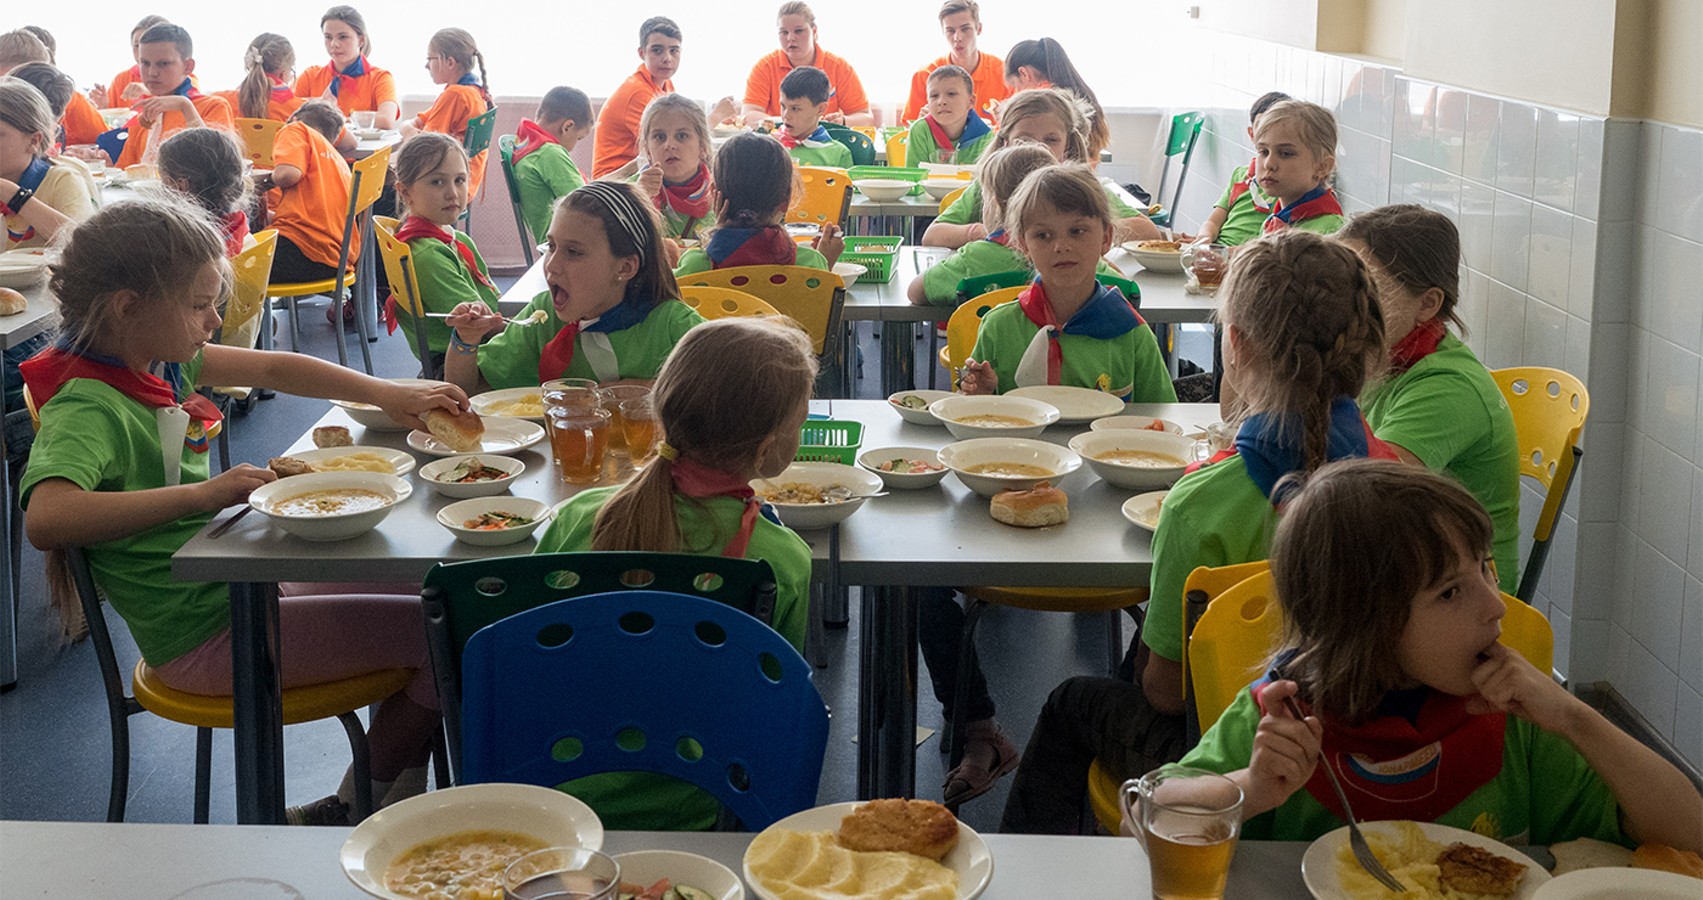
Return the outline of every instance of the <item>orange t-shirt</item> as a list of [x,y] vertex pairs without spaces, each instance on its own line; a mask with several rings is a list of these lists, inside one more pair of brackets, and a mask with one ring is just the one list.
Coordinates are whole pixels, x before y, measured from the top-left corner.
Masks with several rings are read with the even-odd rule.
[[638,155],[641,138],[639,131],[643,112],[652,99],[660,94],[674,91],[672,80],[666,81],[661,88],[655,86],[642,63],[613,93],[598,113],[594,147],[593,178],[600,178],[626,164]]
[[[267,115],[261,118],[282,122],[286,120],[308,100],[298,96],[293,96],[283,101],[274,97],[269,98]],[[241,115],[240,89],[215,92],[214,96],[220,97],[226,100],[234,116],[240,118],[254,118]]]
[[[349,167],[335,147],[318,132],[302,121],[288,123],[278,131],[273,150],[275,167],[289,165],[302,171],[302,179],[283,191],[271,224],[298,247],[307,258],[328,266],[337,266],[350,192],[351,176]],[[358,257],[360,242],[352,237],[350,262]]]
[[[369,65],[364,75],[343,81],[336,99],[339,109],[346,115],[356,111],[376,111],[383,102],[398,102],[393,77],[389,71]],[[324,95],[335,72],[334,68],[329,64],[309,67],[298,76],[294,85],[296,96],[313,100]]]
[[[830,83],[830,93],[824,113],[855,113],[868,111],[869,104],[864,88],[856,72],[846,60],[828,52],[818,44],[813,65],[824,72]],[[779,115],[782,109],[781,82],[793,67],[784,51],[778,49],[761,58],[750,72],[743,102],[748,105],[761,106],[766,115]]]
[[[190,100],[206,126],[235,132],[234,117],[229,103],[222,97],[215,95],[202,95]],[[120,168],[141,162],[147,146],[147,137],[150,129],[139,125],[132,126],[116,165]],[[165,114],[163,118],[162,139],[189,126],[184,116],[175,112]]]
[[[978,112],[991,123],[996,123],[994,108],[1012,93],[1004,80],[1004,65],[1000,57],[981,51],[976,69],[971,74]],[[903,111],[902,122],[908,123],[920,118],[920,108],[927,104],[927,77],[938,68],[951,64],[950,56],[942,56],[915,73],[912,78],[909,97]]]
[[65,131],[65,142],[69,145],[94,143],[99,135],[108,130],[105,121],[87,95],[74,91],[60,120],[61,125]]
[[[487,112],[488,108],[479,88],[472,85],[448,84],[431,107],[419,116],[421,130],[445,133],[464,142],[469,119]],[[488,151],[482,151],[469,160],[469,196],[476,195],[481,185]]]

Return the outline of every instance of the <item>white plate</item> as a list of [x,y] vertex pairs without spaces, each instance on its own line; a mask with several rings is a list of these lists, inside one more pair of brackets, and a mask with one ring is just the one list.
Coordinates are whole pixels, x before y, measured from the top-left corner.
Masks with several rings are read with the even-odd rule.
[[1049,386],[1020,387],[1008,392],[1004,396],[1024,397],[1050,404],[1060,411],[1059,422],[1067,424],[1080,424],[1121,413],[1124,409],[1124,402],[1117,397],[1102,391],[1070,386]]
[[1127,241],[1119,247],[1133,257],[1147,270],[1157,272],[1182,273],[1181,252],[1170,252],[1141,249],[1138,241]]
[[48,279],[50,259],[46,252],[38,248],[0,253],[0,287],[17,288],[30,287]]
[[1644,869],[1611,867],[1580,870],[1556,877],[1541,886],[1532,894],[1533,900],[1613,900],[1635,896],[1643,900],[1694,900],[1703,894],[1703,881],[1674,873]]
[[841,276],[843,282],[849,286],[860,277],[868,272],[868,268],[860,264],[848,262],[836,262],[832,268],[833,273]]
[[[1540,886],[1551,880],[1552,876],[1534,860],[1498,841],[1466,830],[1427,822],[1417,822],[1418,826],[1428,839],[1445,846],[1455,843],[1463,843],[1483,849],[1527,866],[1517,890],[1511,896],[1512,900],[1532,900]],[[1348,844],[1348,828],[1344,826],[1334,830],[1317,839],[1308,848],[1302,860],[1303,879],[1313,896],[1319,900],[1339,900],[1348,896],[1343,889],[1337,873],[1337,849]],[[1372,822],[1361,825],[1364,832],[1378,831],[1392,824],[1387,822]]]
[[518,415],[492,411],[494,405],[508,403],[528,397],[541,397],[541,387],[523,387],[488,391],[469,398],[470,408],[482,417],[498,417],[524,419],[539,423],[543,423],[543,415]]
[[544,440],[545,432],[542,426],[526,420],[502,417],[492,417],[484,420],[485,432],[480,447],[473,451],[457,450],[444,444],[428,433],[415,430],[409,433],[407,441],[411,448],[436,456],[450,456],[474,453],[499,454],[511,454],[535,445]]
[[1159,490],[1136,495],[1123,503],[1121,509],[1123,516],[1134,525],[1150,532],[1154,531],[1157,525],[1162,501],[1169,492],[1168,490]]
[[739,877],[721,863],[700,855],[678,851],[662,850],[644,850],[620,854],[614,857],[620,867],[621,881],[649,886],[666,877],[673,885],[693,887],[703,891],[717,900],[744,900],[745,892]]
[[299,459],[310,464],[356,453],[371,453],[388,459],[392,464],[395,476],[404,476],[413,471],[417,463],[412,455],[401,451],[385,447],[354,445],[300,451],[288,454],[291,458]]
[[383,887],[385,871],[399,856],[420,843],[468,830],[489,829],[523,833],[543,841],[546,846],[581,846],[598,850],[602,845],[605,830],[597,816],[586,804],[568,794],[549,788],[515,784],[496,783],[439,789],[392,804],[367,818],[351,832],[340,851],[340,861],[349,880],[370,896],[407,900]]
[[[959,822],[959,843],[941,860],[941,864],[959,874],[959,900],[971,900],[982,895],[994,875],[994,859],[985,842],[972,827]],[[837,832],[844,817],[850,814],[861,804],[855,801],[832,804],[803,811],[781,819],[764,831],[780,829],[801,832]],[[765,890],[753,876],[748,866],[742,862],[742,874],[756,896],[762,900],[776,900],[775,895]]]

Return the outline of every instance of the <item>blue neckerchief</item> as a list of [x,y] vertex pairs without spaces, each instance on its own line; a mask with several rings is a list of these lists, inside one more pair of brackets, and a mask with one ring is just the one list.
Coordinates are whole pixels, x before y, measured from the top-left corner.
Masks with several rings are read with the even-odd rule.
[[726,226],[720,226],[713,231],[703,246],[704,252],[714,262],[718,264],[726,259],[759,232],[762,228],[749,228]]
[[34,159],[27,165],[16,182],[20,188],[32,191],[37,191],[52,165],[46,158],[38,158]]
[[759,514],[772,523],[779,526],[784,526],[779,517],[776,509],[770,503],[764,502],[759,505]]
[[341,76],[356,78],[366,75],[366,59],[363,54],[341,70],[334,70],[330,85],[330,93],[335,97],[339,96],[340,90]]
[[174,95],[183,96],[187,97],[193,89],[193,83],[191,78],[186,76],[181,84],[171,92]]
[[1097,283],[1095,293],[1060,330],[1060,334],[1081,335],[1102,340],[1115,339],[1145,323],[1118,288]]
[[648,304],[639,298],[630,296],[589,324],[582,324],[581,331],[609,333],[625,330],[642,321],[648,316],[655,304]]
[[1272,214],[1279,221],[1289,224],[1294,213],[1302,208],[1308,203],[1324,196],[1328,191],[1324,184],[1320,184],[1306,194],[1292,205],[1285,205],[1278,211]]
[[481,84],[477,76],[470,72],[466,72],[454,83],[460,85],[473,86],[477,87]]
[[967,117],[964,128],[956,143],[957,148],[963,148],[991,132],[991,127],[973,109]]
[[808,142],[825,143],[832,142],[833,140],[824,125],[819,122],[815,130],[807,136],[800,142]]
[[[1239,428],[1235,441],[1236,452],[1244,461],[1249,476],[1275,507],[1286,497],[1273,494],[1277,484],[1285,475],[1303,468],[1300,423],[1271,413],[1257,413],[1248,417]],[[1327,451],[1328,461],[1367,457],[1369,445],[1366,424],[1355,401],[1348,397],[1339,397],[1331,403]]]
[[[95,363],[127,370],[128,364],[119,357],[94,353],[75,346],[67,335],[61,335],[55,342],[53,346],[60,351],[81,357]],[[181,363],[157,363],[161,370],[158,376],[172,387],[174,398],[181,404],[185,398],[183,384]]]

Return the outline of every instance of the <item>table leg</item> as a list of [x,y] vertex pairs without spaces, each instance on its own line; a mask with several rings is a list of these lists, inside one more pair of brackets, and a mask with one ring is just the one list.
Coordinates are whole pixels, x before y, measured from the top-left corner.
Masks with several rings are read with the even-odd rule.
[[915,607],[909,588],[902,586],[865,587],[862,592],[860,619],[858,785],[858,799],[915,797],[915,752],[917,660],[917,631]]
[[[18,593],[15,583],[18,562],[13,553],[13,511],[17,498],[13,491],[9,448],[0,447],[0,491],[4,498],[4,508],[0,510],[0,554],[5,558],[0,563],[0,693],[15,688],[18,679],[16,634]],[[4,427],[6,408],[4,397],[6,382],[3,370],[0,370],[0,428]]]
[[881,325],[882,361],[882,386],[883,396],[889,396],[896,392],[915,389],[915,323],[910,321],[883,321]]
[[275,585],[255,583],[231,583],[230,591],[232,642],[235,767],[238,823],[244,824],[283,824],[283,754],[277,594]]

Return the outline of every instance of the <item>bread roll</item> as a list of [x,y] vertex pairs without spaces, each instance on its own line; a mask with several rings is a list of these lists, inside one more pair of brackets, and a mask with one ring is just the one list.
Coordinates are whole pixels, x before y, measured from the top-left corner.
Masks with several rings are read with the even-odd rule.
[[479,415],[471,410],[454,414],[440,408],[434,408],[422,416],[432,436],[453,450],[460,452],[472,452],[480,449],[485,428]]
[[354,442],[348,428],[341,426],[321,426],[313,429],[312,440],[315,446],[322,449],[332,447],[352,446]]
[[1042,527],[1066,523],[1068,519],[1068,503],[1066,494],[1059,489],[1051,487],[1049,482],[1042,481],[1031,491],[1006,491],[995,495],[991,502],[990,512],[997,521],[1019,527]]
[[1647,843],[1636,849],[1631,855],[1630,862],[1631,867],[1666,871],[1703,880],[1703,859],[1697,854],[1660,844]]
[[25,311],[27,307],[27,299],[19,292],[10,288],[0,287],[0,316],[16,315]]
[[1572,871],[1591,868],[1626,867],[1632,864],[1632,851],[1619,845],[1588,838],[1581,838],[1552,845],[1550,849],[1557,863],[1551,873],[1558,876]]

